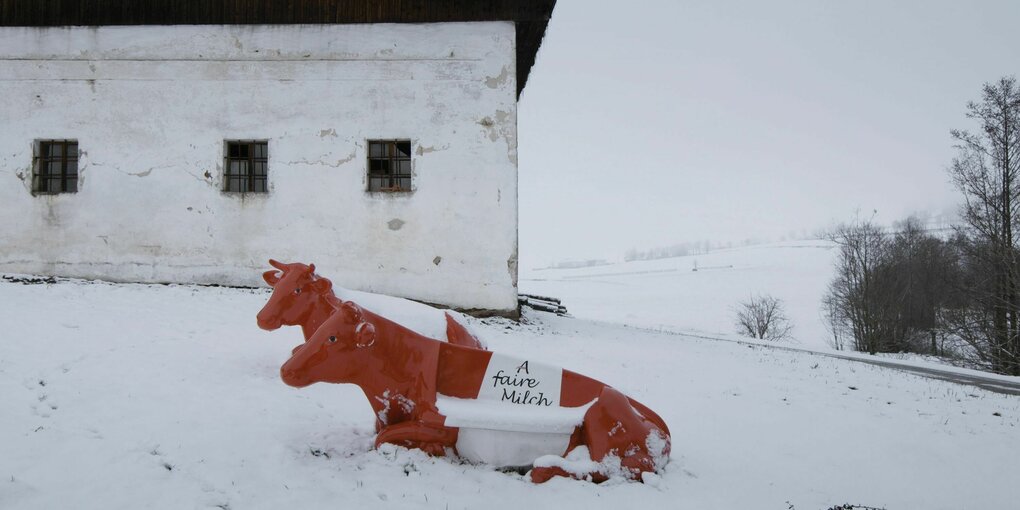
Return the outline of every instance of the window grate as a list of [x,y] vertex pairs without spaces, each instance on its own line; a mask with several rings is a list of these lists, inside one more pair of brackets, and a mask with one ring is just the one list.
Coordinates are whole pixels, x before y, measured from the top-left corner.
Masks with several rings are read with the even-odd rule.
[[407,140],[377,140],[368,142],[368,192],[406,192],[411,191],[411,142]]
[[76,140],[53,140],[39,142],[39,155],[34,176],[33,191],[42,194],[73,193],[78,192],[78,144]]
[[268,141],[226,141],[226,151],[224,181],[224,191],[242,193],[264,193],[268,191]]

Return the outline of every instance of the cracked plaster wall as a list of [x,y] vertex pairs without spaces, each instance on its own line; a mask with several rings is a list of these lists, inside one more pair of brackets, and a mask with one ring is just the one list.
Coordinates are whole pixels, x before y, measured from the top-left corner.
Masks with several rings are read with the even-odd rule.
[[[314,263],[339,285],[464,308],[508,311],[516,307],[517,210],[515,40],[512,22],[414,25],[81,27],[71,28],[0,28],[0,83],[5,95],[0,111],[0,271],[146,282],[186,282],[257,285],[268,258]],[[80,182],[77,194],[33,196],[30,189],[34,140],[78,139]],[[397,195],[366,192],[366,139],[412,139],[414,192]],[[269,140],[269,193],[257,195],[224,194],[220,189],[225,139]]]

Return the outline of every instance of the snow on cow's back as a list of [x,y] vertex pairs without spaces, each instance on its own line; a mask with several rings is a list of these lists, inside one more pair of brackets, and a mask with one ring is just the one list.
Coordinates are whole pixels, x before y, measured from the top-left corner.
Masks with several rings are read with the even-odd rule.
[[363,308],[376,314],[391,320],[426,337],[448,341],[446,315],[447,313],[468,331],[476,335],[461,313],[451,310],[441,309],[407,299],[386,295],[353,290],[334,286],[333,290],[337,297],[345,301],[353,301]]

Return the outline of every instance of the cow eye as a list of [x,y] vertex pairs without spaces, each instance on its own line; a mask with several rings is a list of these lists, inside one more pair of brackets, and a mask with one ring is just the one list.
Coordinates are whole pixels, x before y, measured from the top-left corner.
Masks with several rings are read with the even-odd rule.
[[294,294],[300,294],[301,292],[301,288],[297,288],[296,290],[295,288]]
[[335,343],[337,340],[336,336],[330,336],[328,339],[329,342],[331,343]]

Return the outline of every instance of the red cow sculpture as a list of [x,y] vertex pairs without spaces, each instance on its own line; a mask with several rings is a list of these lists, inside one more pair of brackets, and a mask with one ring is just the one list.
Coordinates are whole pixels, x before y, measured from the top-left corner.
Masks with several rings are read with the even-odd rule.
[[[269,264],[277,270],[263,272],[263,278],[274,290],[269,300],[257,316],[257,321],[260,328],[267,330],[275,330],[284,325],[292,326],[297,325],[301,326],[304,339],[309,339],[322,323],[336,312],[339,302],[332,289],[332,282],[328,279],[315,274],[315,266],[300,263],[284,264],[270,259]],[[473,348],[484,349],[479,340],[446,312],[446,324],[447,342]]]
[[531,361],[432,340],[347,301],[281,366],[281,377],[289,386],[302,387],[318,382],[357,384],[364,392],[377,416],[376,446],[387,443],[420,449],[435,456],[456,453],[471,460],[513,467],[533,466],[529,479],[541,483],[557,475],[602,481],[613,474],[640,480],[642,473],[658,471],[668,459],[671,444],[667,426],[657,414],[611,387],[582,375]]

